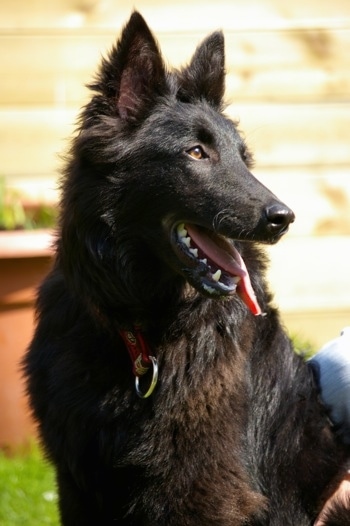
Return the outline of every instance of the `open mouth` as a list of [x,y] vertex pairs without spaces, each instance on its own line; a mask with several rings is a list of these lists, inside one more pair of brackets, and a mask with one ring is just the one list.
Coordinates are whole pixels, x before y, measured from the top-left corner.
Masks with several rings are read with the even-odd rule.
[[261,310],[251,284],[250,277],[243,259],[230,240],[205,228],[189,223],[179,223],[173,227],[172,236],[173,249],[184,266],[182,271],[192,286],[209,297],[221,297],[230,296],[236,293],[255,316],[261,314]]

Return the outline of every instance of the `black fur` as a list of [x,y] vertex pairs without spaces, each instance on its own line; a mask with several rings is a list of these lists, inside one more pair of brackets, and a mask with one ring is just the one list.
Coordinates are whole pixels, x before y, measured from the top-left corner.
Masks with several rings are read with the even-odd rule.
[[[342,471],[349,453],[332,431],[328,416],[320,402],[312,371],[292,350],[270,298],[264,278],[265,258],[257,242],[275,243],[293,220],[292,212],[255,179],[249,171],[250,156],[236,125],[223,115],[222,100],[224,89],[224,41],[221,32],[212,34],[200,45],[188,67],[178,71],[167,72],[154,38],[141,16],[135,12],[91,85],[94,96],[81,115],[79,131],[74,140],[63,181],[63,197],[54,268],[41,287],[37,304],[38,320],[36,332],[24,364],[31,403],[48,457],[56,465],[62,523],[66,526],[156,526],[268,526],[310,526],[316,518],[331,483]],[[230,272],[222,278],[228,287],[213,281],[205,263],[190,257],[175,235],[178,224],[195,225],[226,252],[234,245],[245,261],[258,302],[265,316],[253,316],[239,283],[235,294]],[[118,330],[131,329],[138,323],[159,365],[159,380],[153,395],[141,400],[135,392],[132,364]],[[348,525],[348,510],[341,510],[331,524]]]

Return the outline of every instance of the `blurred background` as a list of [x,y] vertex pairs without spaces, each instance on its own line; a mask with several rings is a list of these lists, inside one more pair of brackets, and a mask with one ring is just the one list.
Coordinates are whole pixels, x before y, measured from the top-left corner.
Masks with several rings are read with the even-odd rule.
[[[255,175],[294,210],[297,218],[288,235],[276,246],[268,249],[271,259],[270,280],[286,326],[290,332],[317,347],[337,335],[350,319],[350,0],[323,2],[316,0],[218,0],[214,2],[179,0],[173,3],[162,0],[34,0],[0,0],[0,211],[7,231],[0,234],[0,360],[0,411],[9,413],[5,424],[0,420],[0,444],[14,439],[20,441],[24,433],[15,429],[19,421],[24,430],[21,413],[25,410],[17,365],[31,336],[33,324],[33,298],[35,287],[50,264],[50,234],[45,230],[36,231],[36,239],[20,237],[22,223],[37,226],[47,226],[37,221],[37,216],[54,215],[58,194],[57,182],[62,164],[61,156],[67,149],[79,109],[90,97],[85,85],[90,81],[102,55],[111,47],[134,7],[140,11],[156,34],[167,61],[174,66],[187,63],[199,41],[213,30],[224,29],[226,42],[228,114],[238,120],[256,159]],[[28,270],[26,256],[31,260],[40,259],[39,270]],[[20,269],[11,285],[9,276],[19,260]],[[11,226],[16,228],[17,242],[10,237]],[[11,201],[15,201],[14,210],[9,210]],[[7,409],[1,410],[1,401]]]

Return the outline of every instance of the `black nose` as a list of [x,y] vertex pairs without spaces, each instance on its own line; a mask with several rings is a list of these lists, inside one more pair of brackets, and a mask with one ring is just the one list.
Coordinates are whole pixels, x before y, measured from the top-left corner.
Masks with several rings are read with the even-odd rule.
[[287,231],[289,224],[293,222],[295,218],[295,216],[292,210],[282,203],[275,203],[265,208],[265,216],[267,220],[267,228],[270,233],[275,236],[277,235],[281,235]]

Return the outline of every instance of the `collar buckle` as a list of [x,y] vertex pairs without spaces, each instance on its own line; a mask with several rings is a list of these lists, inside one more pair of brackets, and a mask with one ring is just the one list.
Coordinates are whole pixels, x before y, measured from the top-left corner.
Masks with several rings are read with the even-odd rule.
[[[155,357],[151,355],[149,347],[141,331],[139,326],[135,326],[133,331],[120,330],[119,333],[123,340],[128,350],[133,366],[133,372],[135,376],[135,388],[137,395],[141,398],[148,398],[153,392],[158,380],[158,363]],[[148,389],[143,390],[140,386],[140,378],[146,375],[150,370],[152,368],[152,375]]]

